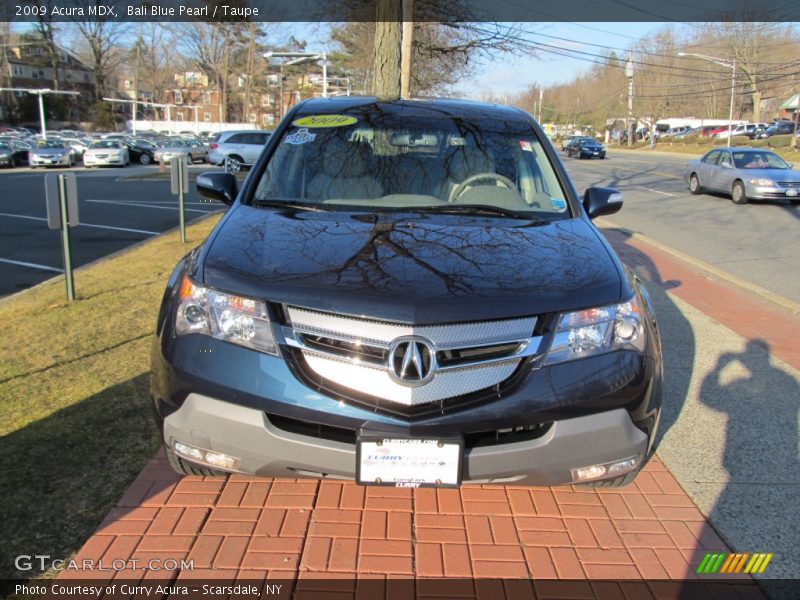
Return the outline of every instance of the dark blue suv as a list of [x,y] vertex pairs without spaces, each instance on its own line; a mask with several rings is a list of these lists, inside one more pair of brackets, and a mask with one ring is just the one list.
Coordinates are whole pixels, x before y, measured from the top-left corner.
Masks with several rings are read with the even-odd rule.
[[361,484],[412,487],[479,483],[623,485],[633,479],[651,453],[661,404],[662,364],[658,331],[649,299],[640,281],[623,266],[590,219],[620,210],[622,195],[609,188],[590,188],[580,200],[546,135],[529,115],[515,108],[449,100],[382,100],[349,97],[310,100],[296,106],[277,128],[240,190],[232,173],[206,172],[196,179],[199,192],[231,207],[207,239],[176,266],[163,297],[152,355],[151,390],[167,453],[178,472],[204,475],[237,472],[266,476],[355,479]]

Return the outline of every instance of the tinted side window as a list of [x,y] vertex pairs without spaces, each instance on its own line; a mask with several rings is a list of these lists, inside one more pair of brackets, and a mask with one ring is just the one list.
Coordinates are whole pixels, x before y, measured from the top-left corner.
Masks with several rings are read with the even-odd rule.
[[266,133],[254,133],[256,134],[251,134],[252,140],[250,143],[261,145],[265,145],[270,136]]
[[226,140],[225,141],[224,143],[246,143],[246,134],[234,134]]
[[721,153],[719,150],[711,152],[703,158],[703,162],[707,164],[714,165],[716,164]]

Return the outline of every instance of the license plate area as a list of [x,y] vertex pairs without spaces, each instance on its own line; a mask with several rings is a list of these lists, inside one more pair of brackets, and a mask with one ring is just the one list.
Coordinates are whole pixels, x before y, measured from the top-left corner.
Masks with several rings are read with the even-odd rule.
[[457,487],[461,485],[463,458],[463,439],[458,437],[436,438],[416,438],[399,436],[394,434],[361,434],[357,440],[356,455],[356,481],[361,485],[366,485],[415,488],[420,487]]

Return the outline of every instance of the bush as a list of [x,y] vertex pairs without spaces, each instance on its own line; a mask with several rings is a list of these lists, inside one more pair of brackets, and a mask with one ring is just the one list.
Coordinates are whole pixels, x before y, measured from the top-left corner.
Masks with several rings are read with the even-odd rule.
[[749,137],[745,136],[734,136],[731,141],[731,146],[745,146],[749,145],[750,141],[751,141]]
[[699,138],[699,134],[695,133],[693,134],[687,135],[682,138],[683,143],[686,144],[694,144],[698,143]]
[[700,145],[712,145],[714,142],[714,138],[713,138],[709,136],[702,136],[698,138],[697,143]]

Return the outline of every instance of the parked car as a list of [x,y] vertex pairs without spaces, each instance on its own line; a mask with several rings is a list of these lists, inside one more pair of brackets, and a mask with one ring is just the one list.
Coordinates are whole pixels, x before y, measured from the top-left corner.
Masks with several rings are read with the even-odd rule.
[[755,148],[712,149],[701,158],[689,161],[684,175],[692,194],[700,194],[706,190],[730,194],[734,204],[745,204],[752,199],[788,199],[794,204],[800,203],[800,173],[792,170],[792,166],[776,154],[767,150]]
[[154,156],[158,147],[149,140],[140,138],[135,138],[124,143],[128,150],[131,162],[137,162],[144,165],[150,164],[155,160]]
[[620,210],[623,197],[614,189],[594,187],[577,196],[558,154],[530,115],[511,107],[450,100],[380,101],[374,98],[310,99],[295,106],[284,118],[240,190],[234,173],[215,171],[197,176],[198,192],[231,207],[203,244],[179,262],[169,279],[160,310],[152,354],[151,394],[168,458],[177,472],[210,475],[233,472],[280,477],[350,478],[362,484],[408,487],[510,482],[516,485],[587,484],[616,487],[629,483],[651,454],[660,412],[662,363],[658,329],[644,284],[620,262],[591,219]]
[[207,161],[216,165],[225,165],[228,171],[238,171],[253,164],[260,154],[271,135],[270,131],[257,130],[245,131],[229,131],[221,132],[209,145],[210,150]]
[[[1,151],[0,154],[10,154],[10,163],[8,167],[23,166],[28,164],[28,154],[32,148],[32,145],[19,138],[5,138],[0,138],[0,145],[7,146],[8,148]],[[0,164],[4,162],[1,158],[0,160]]]
[[5,167],[11,167],[15,166],[14,162],[13,153],[13,149],[10,143],[4,141],[0,141],[0,166]]
[[98,166],[117,166],[126,167],[130,162],[130,158],[127,146],[121,140],[112,138],[93,141],[84,154],[83,159],[84,166],[88,168]]
[[176,139],[171,139],[162,146],[158,147],[154,154],[154,159],[159,162],[163,161],[169,163],[174,157],[185,157],[188,162],[192,163],[198,160],[206,162],[208,154],[208,147],[201,142],[196,140]]
[[762,139],[771,137],[777,135],[789,135],[794,134],[795,128],[794,123],[785,121],[777,122],[770,125],[764,130],[757,134],[756,138]]
[[581,137],[573,140],[566,146],[566,153],[568,157],[574,156],[580,159],[587,158],[597,158],[604,159],[606,154],[605,146],[592,138]]
[[28,153],[28,163],[31,168],[59,166],[74,166],[75,161],[68,147],[60,140],[50,139],[46,140],[40,139],[35,144]]
[[[745,136],[753,140],[759,132],[766,130],[767,125],[763,123],[749,123],[735,126],[733,128],[730,135],[733,137],[740,136]],[[729,134],[728,128],[726,127],[717,133],[715,137],[719,139],[727,139]]]

